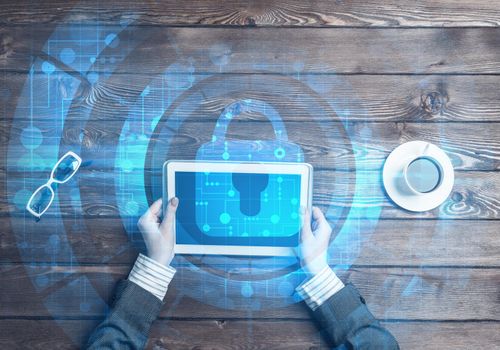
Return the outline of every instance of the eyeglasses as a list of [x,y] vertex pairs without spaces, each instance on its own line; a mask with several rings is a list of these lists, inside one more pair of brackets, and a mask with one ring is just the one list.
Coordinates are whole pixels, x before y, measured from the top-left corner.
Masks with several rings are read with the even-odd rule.
[[77,171],[82,163],[82,159],[78,155],[71,151],[69,151],[61,158],[60,158],[51,171],[50,179],[43,185],[38,188],[32,195],[27,203],[26,208],[31,214],[38,218],[39,218],[45,213],[52,203],[55,196],[55,193],[53,188],[53,184],[61,184],[67,182]]

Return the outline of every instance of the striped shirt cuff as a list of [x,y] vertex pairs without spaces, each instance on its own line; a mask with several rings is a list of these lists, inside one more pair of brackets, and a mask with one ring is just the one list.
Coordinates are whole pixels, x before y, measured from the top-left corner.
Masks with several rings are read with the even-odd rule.
[[313,311],[315,310],[333,295],[342,289],[345,286],[328,265],[323,270],[309,280],[304,282],[296,288],[297,293],[302,297],[306,303]]
[[176,272],[175,268],[169,266],[165,266],[140,253],[128,277],[128,280],[136,284],[152,294],[162,301],[168,289],[169,284]]

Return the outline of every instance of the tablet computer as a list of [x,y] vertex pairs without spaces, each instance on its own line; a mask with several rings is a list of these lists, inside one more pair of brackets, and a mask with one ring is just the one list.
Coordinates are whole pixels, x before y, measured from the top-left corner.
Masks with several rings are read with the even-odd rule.
[[167,161],[163,168],[163,196],[164,210],[170,198],[178,197],[180,202],[177,210],[175,230],[176,237],[175,254],[206,254],[260,256],[293,256],[299,241],[299,232],[301,227],[300,206],[311,208],[312,198],[312,166],[306,163],[295,163],[192,161]]

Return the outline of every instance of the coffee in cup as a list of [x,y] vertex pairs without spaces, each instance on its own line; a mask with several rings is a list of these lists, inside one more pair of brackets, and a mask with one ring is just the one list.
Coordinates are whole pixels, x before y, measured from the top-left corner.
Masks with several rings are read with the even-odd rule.
[[443,169],[437,160],[432,157],[426,156],[421,156],[410,161],[405,167],[403,172],[404,174],[404,179],[406,184],[411,191],[416,194],[422,194],[429,193],[437,189],[442,184]]

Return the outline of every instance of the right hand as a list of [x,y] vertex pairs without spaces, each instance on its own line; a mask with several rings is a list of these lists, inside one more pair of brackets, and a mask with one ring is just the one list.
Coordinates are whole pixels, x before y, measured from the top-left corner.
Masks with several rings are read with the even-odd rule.
[[312,215],[313,221],[311,225],[311,212],[307,209],[303,209],[302,214],[302,226],[300,234],[300,252],[299,256],[301,260],[301,265],[305,272],[313,276],[319,273],[328,265],[327,258],[327,251],[329,244],[332,229],[321,210],[317,207],[312,207]]

